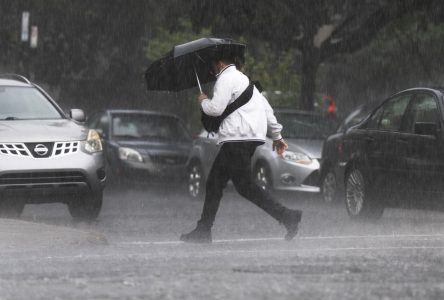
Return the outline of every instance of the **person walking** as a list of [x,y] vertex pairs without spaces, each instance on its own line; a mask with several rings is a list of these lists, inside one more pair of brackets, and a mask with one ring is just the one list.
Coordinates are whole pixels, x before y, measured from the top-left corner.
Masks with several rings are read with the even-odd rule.
[[[212,243],[211,229],[215,219],[223,193],[228,181],[231,179],[238,193],[262,209],[286,228],[287,232],[285,236],[285,240],[291,240],[297,233],[302,214],[300,210],[289,209],[277,202],[271,194],[257,185],[251,175],[251,158],[258,146],[264,144],[268,128],[273,140],[272,148],[281,156],[288,147],[281,135],[282,125],[277,122],[272,109],[268,102],[255,87],[251,99],[245,104],[226,117],[221,123],[218,133],[218,143],[221,147],[211,168],[206,185],[206,194],[201,217],[195,229],[188,233],[180,236],[180,241],[195,243]],[[250,83],[249,78],[237,69],[234,58],[217,55],[212,62],[212,68],[217,79],[213,91],[213,98],[209,99],[206,94],[202,93],[197,98],[204,113],[210,116],[221,116],[228,104],[233,102],[246,90]]]

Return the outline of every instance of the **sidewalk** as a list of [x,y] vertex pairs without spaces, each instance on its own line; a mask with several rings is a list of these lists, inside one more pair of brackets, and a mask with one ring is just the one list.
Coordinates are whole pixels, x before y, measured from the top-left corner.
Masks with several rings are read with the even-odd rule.
[[100,233],[91,231],[84,231],[67,227],[43,224],[26,221],[11,219],[0,219],[0,252],[12,250],[34,250],[48,248],[71,247],[93,245],[106,245],[107,241],[104,235]]

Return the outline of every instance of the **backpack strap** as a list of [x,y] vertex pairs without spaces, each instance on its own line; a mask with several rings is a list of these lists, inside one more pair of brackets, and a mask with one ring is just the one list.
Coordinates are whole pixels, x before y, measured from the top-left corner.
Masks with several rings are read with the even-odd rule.
[[246,104],[251,98],[254,90],[255,82],[250,82],[249,86],[242,92],[242,94],[226,107],[223,113],[219,116],[215,117],[207,115],[201,110],[201,121],[204,127],[208,133],[213,132],[217,133],[221,124],[225,118],[237,109]]
[[224,119],[233,112],[239,108],[247,103],[251,98],[253,94],[254,87],[254,83],[250,83],[249,85],[239,97],[235,99],[235,101],[229,104],[224,111],[221,116],[221,123],[223,119]]

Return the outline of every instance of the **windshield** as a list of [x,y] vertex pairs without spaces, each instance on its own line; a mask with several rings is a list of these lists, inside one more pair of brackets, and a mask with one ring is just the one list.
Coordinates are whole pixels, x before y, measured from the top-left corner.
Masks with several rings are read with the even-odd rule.
[[191,139],[187,131],[183,126],[178,119],[168,116],[164,116],[144,114],[114,114],[112,119],[113,131],[113,136],[117,137],[133,139],[158,139],[165,140],[186,141]]
[[285,138],[310,139],[324,139],[333,132],[336,127],[334,120],[318,115],[301,114],[289,113],[280,113],[276,112],[275,115],[278,121],[283,127],[281,134]]
[[365,119],[370,113],[372,108],[377,106],[375,105],[377,104],[368,103],[360,106],[349,114],[344,120],[340,126],[337,131],[341,132],[359,123]]
[[31,87],[12,87],[4,86],[0,88],[0,120],[18,120],[25,119],[23,120],[38,119],[61,119],[62,116],[46,97],[35,88]]

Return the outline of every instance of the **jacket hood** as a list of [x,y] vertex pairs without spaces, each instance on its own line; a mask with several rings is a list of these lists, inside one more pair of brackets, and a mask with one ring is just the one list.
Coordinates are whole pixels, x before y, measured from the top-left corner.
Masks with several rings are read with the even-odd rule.
[[68,119],[61,119],[59,120],[22,120],[0,121],[0,142],[44,142],[67,141],[77,141],[86,139],[88,131],[84,126]]

